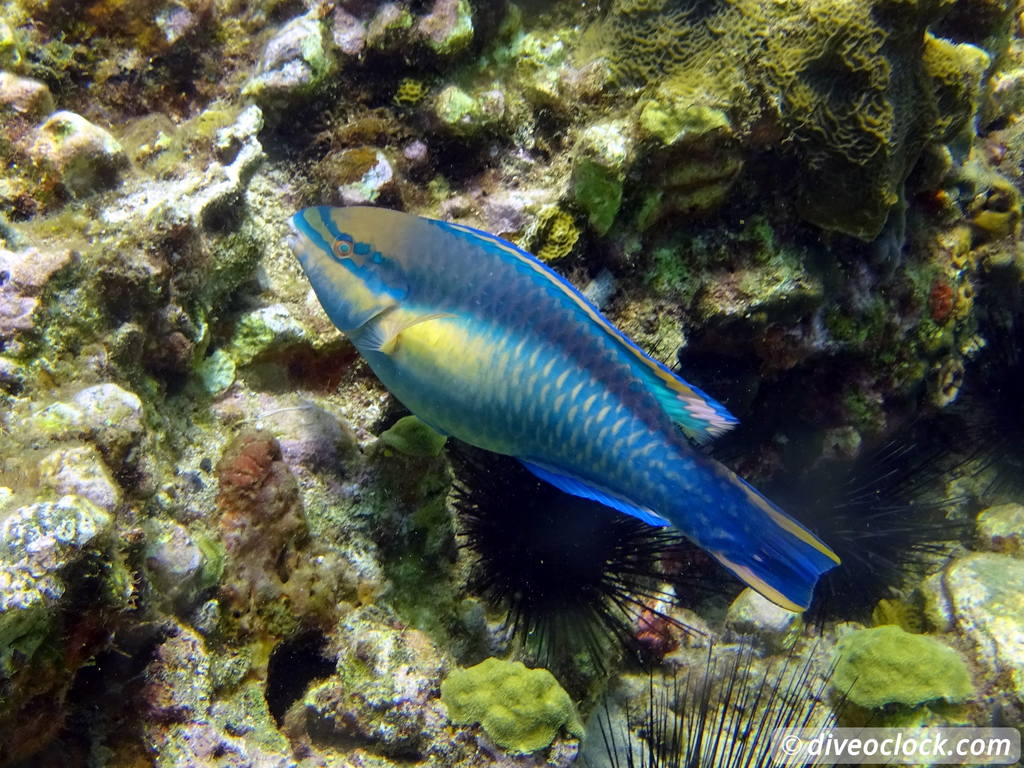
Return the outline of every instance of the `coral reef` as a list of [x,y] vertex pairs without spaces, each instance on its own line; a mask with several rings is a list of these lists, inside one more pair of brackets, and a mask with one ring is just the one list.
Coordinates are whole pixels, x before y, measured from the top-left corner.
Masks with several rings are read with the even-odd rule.
[[263,52],[257,72],[243,90],[243,94],[254,97],[263,104],[277,104],[285,105],[307,96],[321,86],[332,71],[332,60],[324,45],[324,29],[317,16],[303,16],[292,20],[281,28],[268,42]]
[[[38,502],[5,511],[0,528],[0,683],[0,765],[28,759],[58,733],[66,713],[65,700],[80,668],[110,640],[109,618],[126,608],[132,598],[132,585],[115,553],[113,542],[114,521],[111,515],[80,496],[66,495],[53,502]],[[75,611],[75,605],[87,605],[85,612]]]
[[1024,504],[1010,503],[988,508],[980,512],[977,518],[977,535],[980,546],[998,552],[1019,557],[1024,556]]
[[791,647],[801,633],[803,626],[801,616],[781,609],[747,587],[731,604],[725,618],[725,628],[732,636],[747,638],[763,645],[772,650],[780,651]]
[[[821,1],[809,5],[709,2],[694,6],[672,0],[644,2],[618,0],[593,35],[595,55],[607,57],[619,82],[643,85],[669,83],[675,97],[649,103],[639,116],[647,131],[668,145],[696,125],[700,133],[715,125],[740,132],[748,141],[777,132],[791,148],[799,172],[797,204],[803,216],[816,224],[870,240],[879,235],[889,215],[903,195],[903,183],[927,142],[948,140],[967,123],[978,105],[980,80],[989,63],[988,54],[973,46],[940,40],[925,31],[954,5],[950,0],[901,4]],[[737,115],[733,121],[725,117],[726,110]]]
[[[837,692],[852,682],[854,702],[899,717],[983,724],[1024,714],[1020,484],[1021,234],[1024,173],[1024,48],[1016,5],[1005,0],[812,0],[808,2],[637,0],[533,6],[465,0],[232,3],[12,0],[0,27],[0,765],[350,765],[437,768],[567,766],[576,761],[580,723],[606,692],[610,719],[633,735],[648,693],[707,695],[701,729],[719,712],[806,712],[827,722],[826,672],[838,646]],[[636,341],[734,411],[743,423],[714,453],[843,548],[844,567],[823,585],[833,602],[801,619],[725,582],[714,565],[675,536],[559,495],[513,464],[490,458],[466,475],[452,446],[399,408],[319,307],[288,248],[288,215],[312,204],[388,206],[493,232],[533,252],[575,284]],[[876,465],[870,458],[903,437],[920,446],[919,460]],[[816,501],[786,494],[825,476],[848,489]],[[734,698],[775,689],[767,710]],[[523,695],[511,718],[497,706]],[[633,657],[660,671],[638,676]]]
[[220,510],[219,529],[226,552],[230,579],[241,581],[243,591],[227,590],[227,602],[240,610],[258,599],[272,602],[288,580],[275,574],[284,574],[294,570],[298,547],[309,533],[299,505],[298,489],[291,471],[282,459],[280,446],[274,438],[264,433],[244,432],[228,445],[216,468],[220,486],[217,501]]
[[312,686],[298,705],[309,736],[315,743],[346,739],[369,746],[373,751],[397,756],[422,756],[432,751],[427,734],[437,728],[442,717],[435,692],[447,665],[443,656],[423,633],[396,625],[365,607],[345,618],[338,630],[337,678]]
[[127,164],[128,160],[121,145],[109,132],[92,124],[82,117],[69,111],[59,111],[49,116],[37,129],[37,137],[28,152],[44,171],[52,173],[70,196],[81,196],[116,184],[118,172]]

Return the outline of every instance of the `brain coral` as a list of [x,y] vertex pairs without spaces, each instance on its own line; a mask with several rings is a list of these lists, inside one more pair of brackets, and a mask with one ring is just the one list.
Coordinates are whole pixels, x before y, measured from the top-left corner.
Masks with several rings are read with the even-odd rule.
[[[616,0],[591,40],[591,51],[606,56],[621,85],[651,86],[672,80],[682,99],[728,112],[741,139],[774,134],[798,164],[798,205],[803,216],[815,224],[870,240],[880,233],[922,148],[929,142],[947,140],[952,129],[962,127],[976,106],[976,97],[963,91],[976,86],[980,73],[952,83],[950,74],[971,58],[962,46],[937,44],[925,31],[955,4],[952,0],[755,0]],[[973,57],[970,73],[979,71]]]

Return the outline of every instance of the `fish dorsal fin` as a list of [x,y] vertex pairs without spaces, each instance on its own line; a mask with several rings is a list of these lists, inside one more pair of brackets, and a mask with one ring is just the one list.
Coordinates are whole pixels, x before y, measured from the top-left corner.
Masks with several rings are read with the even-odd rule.
[[668,526],[670,522],[648,508],[634,504],[598,486],[567,473],[524,459],[519,459],[522,465],[538,478],[571,495],[595,501],[637,518],[652,526]]
[[372,317],[353,334],[353,343],[361,350],[369,350],[389,354],[395,350],[400,334],[414,326],[433,320],[455,316],[447,313],[416,313],[395,305],[390,305]]
[[491,234],[463,225],[434,220],[436,224],[448,231],[477,241],[486,247],[497,249],[527,266],[586,314],[594,322],[629,355],[634,369],[669,417],[695,442],[704,443],[723,434],[739,422],[726,408],[698,388],[688,383],[664,365],[646,354],[608,320],[594,305],[566,280],[528,253],[508,242]]

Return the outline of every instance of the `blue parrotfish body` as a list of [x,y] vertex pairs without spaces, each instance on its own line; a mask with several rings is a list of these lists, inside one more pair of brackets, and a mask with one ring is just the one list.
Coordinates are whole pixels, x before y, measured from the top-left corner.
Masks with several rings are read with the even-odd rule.
[[829,547],[725,467],[696,450],[686,437],[701,443],[729,429],[736,421],[725,408],[642,352],[571,285],[528,254],[500,238],[468,227],[373,207],[311,207],[294,214],[291,245],[330,319],[347,335],[386,387],[412,412],[439,431],[488,450],[516,457],[537,476],[572,494],[594,499],[655,525],[674,525],[766,598],[793,611],[807,607],[817,578],[839,562]]

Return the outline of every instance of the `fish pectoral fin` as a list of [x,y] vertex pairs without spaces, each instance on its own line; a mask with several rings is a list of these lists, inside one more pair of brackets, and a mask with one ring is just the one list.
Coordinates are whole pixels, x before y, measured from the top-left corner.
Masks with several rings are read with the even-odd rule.
[[669,521],[651,510],[624,499],[601,487],[563,471],[520,458],[521,464],[535,476],[569,494],[595,501],[637,518],[650,525],[661,527],[671,525]]
[[353,334],[353,341],[360,350],[376,351],[389,355],[396,349],[400,334],[414,326],[438,319],[455,317],[448,313],[428,313],[420,314],[406,310],[397,305],[391,305],[371,318]]

